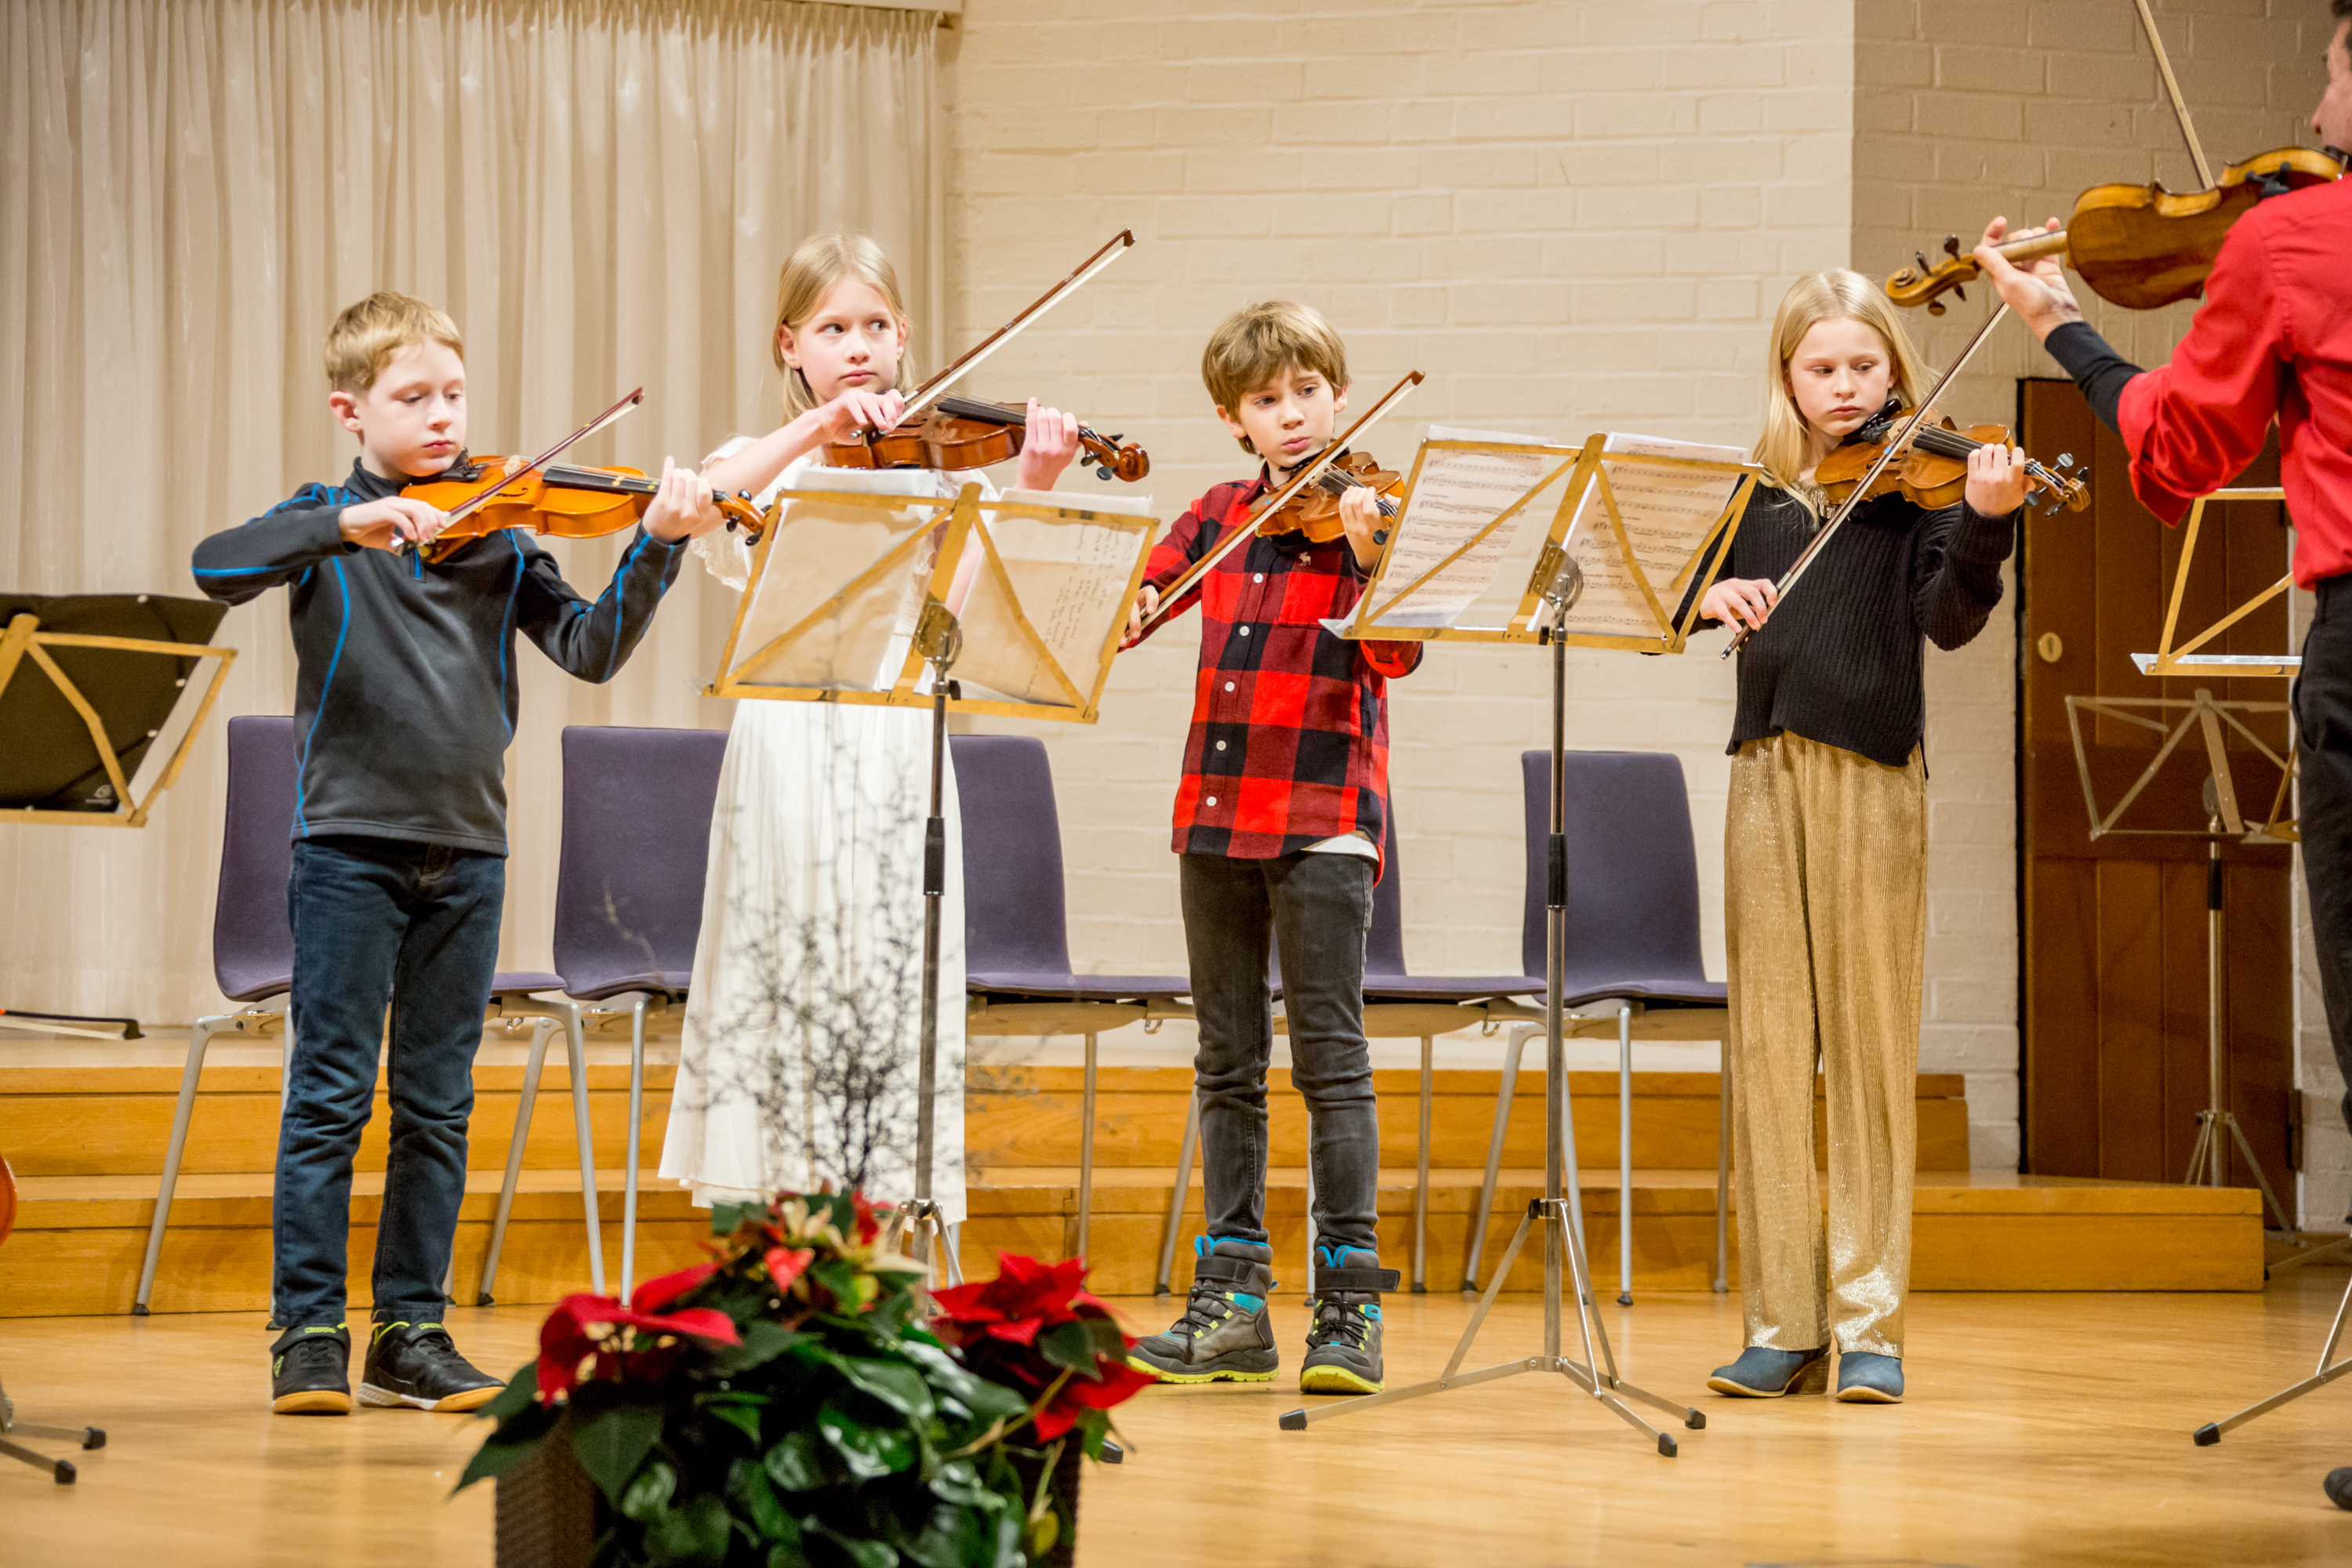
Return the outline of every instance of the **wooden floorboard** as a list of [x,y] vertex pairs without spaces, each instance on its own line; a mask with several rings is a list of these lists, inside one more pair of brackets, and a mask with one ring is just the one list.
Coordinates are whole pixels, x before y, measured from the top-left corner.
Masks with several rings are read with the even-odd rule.
[[[1570,1564],[2303,1564],[2352,1561],[2352,1518],[2328,1505],[2318,1484],[2328,1468],[2352,1459],[2352,1384],[2324,1390],[2200,1449],[2189,1432],[2307,1373],[2347,1278],[2325,1268],[2285,1275],[2259,1295],[1917,1296],[1909,1306],[1908,1404],[1889,1407],[1723,1400],[1704,1392],[1705,1373],[1738,1349],[1738,1305],[1706,1294],[1660,1296],[1603,1313],[1627,1376],[1708,1415],[1673,1461],[1558,1380],[1516,1379],[1284,1433],[1275,1418],[1301,1402],[1291,1384],[1304,1320],[1294,1301],[1275,1304],[1286,1377],[1270,1387],[1152,1390],[1120,1412],[1130,1462],[1088,1475],[1077,1554],[1081,1568],[1235,1563],[1558,1568]],[[266,1410],[266,1336],[257,1313],[147,1319],[55,1319],[0,1324],[0,1373],[24,1420],[107,1427],[109,1447],[83,1455],[76,1488],[0,1461],[0,1561],[9,1563],[478,1568],[491,1563],[489,1489],[447,1495],[483,1428],[467,1418],[373,1410],[341,1418],[274,1417]],[[1469,1311],[1444,1296],[1390,1300],[1388,1331],[1391,1382],[1435,1374]],[[504,1373],[531,1354],[540,1310],[456,1311],[452,1331],[481,1364]],[[1470,1364],[1496,1363],[1538,1348],[1538,1304],[1506,1298],[1491,1317]],[[1139,1329],[1164,1326],[1168,1304],[1119,1299]]]

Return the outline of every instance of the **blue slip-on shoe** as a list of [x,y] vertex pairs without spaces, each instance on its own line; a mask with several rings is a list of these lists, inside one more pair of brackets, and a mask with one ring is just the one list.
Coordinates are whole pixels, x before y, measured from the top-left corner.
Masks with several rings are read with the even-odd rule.
[[1828,1367],[1827,1346],[1802,1352],[1750,1345],[1730,1364],[1716,1369],[1706,1382],[1711,1391],[1735,1397],[1776,1398],[1793,1394],[1820,1394],[1826,1390]]
[[1836,1400],[1848,1403],[1901,1403],[1904,1397],[1904,1378],[1900,1358],[1872,1352],[1851,1352],[1840,1355]]

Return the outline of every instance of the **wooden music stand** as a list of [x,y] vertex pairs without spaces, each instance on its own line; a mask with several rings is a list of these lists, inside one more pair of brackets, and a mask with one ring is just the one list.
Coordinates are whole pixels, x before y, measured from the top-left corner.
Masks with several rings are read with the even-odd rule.
[[[1146,498],[1128,505],[1065,506],[1048,493],[1015,490],[991,501],[971,482],[949,498],[916,489],[929,482],[922,470],[828,473],[828,489],[782,491],[753,556],[751,572],[709,696],[929,708],[934,717],[923,876],[924,951],[914,1200],[895,1212],[888,1238],[927,1260],[937,1245],[950,1281],[961,1281],[960,1263],[932,1197],[941,907],[945,889],[944,770],[948,711],[1093,723],[1158,527]],[[796,574],[768,585],[769,568],[782,552]],[[960,679],[969,679],[993,696],[963,698]]]
[[2143,675],[2160,677],[2200,675],[2216,678],[2292,677],[2299,671],[2302,661],[2298,655],[2199,655],[2197,649],[2288,589],[2294,582],[2291,572],[2176,647],[2173,641],[2208,501],[2284,500],[2285,492],[2280,488],[2223,489],[2196,499],[2186,521],[2182,549],[2158,648],[2154,654],[2132,654],[2132,660]]
[[[1431,1381],[1282,1415],[1282,1428],[1301,1431],[1311,1424],[1527,1373],[1556,1373],[1654,1442],[1662,1457],[1676,1457],[1678,1441],[1633,1410],[1636,1401],[1703,1429],[1705,1415],[1624,1381],[1598,1314],[1581,1236],[1564,1054],[1564,981],[1568,876],[1564,789],[1566,650],[1570,646],[1662,653],[1680,651],[1696,617],[1696,600],[1677,616],[1662,594],[1678,595],[1729,540],[1761,469],[1732,451],[1632,437],[1594,435],[1580,447],[1433,432],[1418,454],[1386,546],[1353,619],[1326,623],[1349,638],[1549,644],[1552,657],[1552,724],[1547,915],[1546,1195],[1529,1203],[1443,1374]],[[1541,1352],[1465,1373],[1460,1369],[1531,1229],[1541,1226],[1545,1250],[1545,1317]],[[1565,473],[1569,481],[1506,625],[1461,625],[1499,580],[1510,543],[1496,544],[1499,531]],[[1563,1289],[1572,1291],[1582,1360],[1562,1352]],[[1433,518],[1434,539],[1415,538],[1415,494]],[[1401,561],[1410,576],[1403,590],[1382,596]]]

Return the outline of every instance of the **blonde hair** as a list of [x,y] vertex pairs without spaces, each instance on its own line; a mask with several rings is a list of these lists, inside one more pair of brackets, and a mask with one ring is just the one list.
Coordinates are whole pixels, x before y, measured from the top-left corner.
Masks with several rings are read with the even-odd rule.
[[[851,278],[868,283],[882,295],[894,318],[904,326],[909,320],[894,267],[877,240],[861,234],[830,232],[803,238],[786,259],[780,275],[775,328],[772,333],[772,354],[783,380],[783,420],[787,422],[819,405],[803,372],[786,363],[782,342],[783,331],[797,330],[817,312],[840,283]],[[911,376],[911,357],[902,353],[898,365],[898,379],[902,384]]]
[[404,347],[422,342],[436,342],[452,350],[462,362],[465,351],[462,337],[451,318],[440,309],[408,295],[381,289],[343,310],[331,327],[325,342],[325,368],[331,390],[355,394],[367,392],[394,355]]
[[1819,497],[1798,479],[1808,464],[1811,433],[1789,387],[1789,365],[1807,332],[1822,320],[1853,320],[1875,331],[1890,355],[1890,393],[1911,405],[1927,380],[1927,369],[1909,338],[1894,306],[1875,284],[1855,271],[1835,268],[1802,275],[1791,284],[1780,302],[1773,323],[1763,430],[1752,454],[1769,479],[1819,515]]
[[[1349,386],[1344,343],[1326,320],[1312,308],[1283,300],[1248,304],[1216,327],[1202,353],[1202,380],[1216,405],[1232,415],[1248,393],[1265,385],[1286,370],[1300,369],[1324,377],[1335,394]],[[1239,440],[1245,452],[1252,449],[1245,437]]]

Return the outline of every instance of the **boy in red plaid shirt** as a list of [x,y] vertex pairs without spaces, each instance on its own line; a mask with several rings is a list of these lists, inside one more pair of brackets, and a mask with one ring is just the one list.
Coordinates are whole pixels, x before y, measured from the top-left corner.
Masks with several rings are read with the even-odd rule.
[[[1207,1233],[1199,1238],[1188,1308],[1171,1330],[1139,1342],[1131,1360],[1170,1383],[1271,1382],[1278,1363],[1265,1299],[1274,1281],[1263,1210],[1267,1139],[1265,1078],[1272,1045],[1269,938],[1278,946],[1295,1081],[1308,1104],[1318,1256],[1301,1391],[1361,1394],[1382,1387],[1380,1293],[1396,1288],[1398,1272],[1379,1267],[1375,1211],[1379,1139],[1369,1052],[1362,1030],[1362,964],[1384,835],[1387,759],[1386,682],[1418,665],[1421,644],[1346,641],[1322,624],[1351,613],[1380,552],[1381,522],[1370,490],[1352,489],[1340,500],[1345,539],[1314,545],[1297,533],[1235,547],[1170,610],[1200,605],[1203,622],[1194,710],[1173,817],[1199,1041],[1196,1061]],[[1203,353],[1202,374],[1221,423],[1262,466],[1252,479],[1216,486],[1182,516],[1153,552],[1129,628],[1132,647],[1167,586],[1247,521],[1252,504],[1325,451],[1349,393],[1344,344],[1315,310],[1286,301],[1249,306],[1219,326]]]

